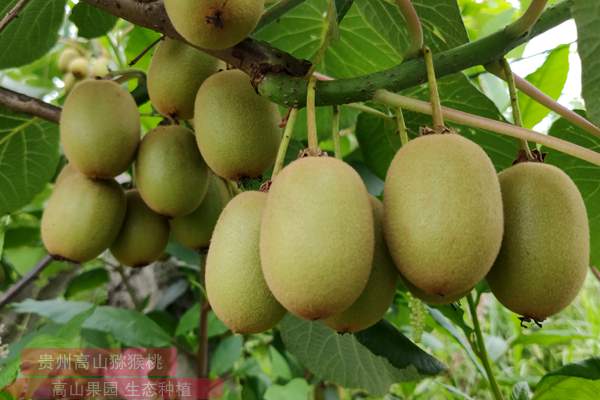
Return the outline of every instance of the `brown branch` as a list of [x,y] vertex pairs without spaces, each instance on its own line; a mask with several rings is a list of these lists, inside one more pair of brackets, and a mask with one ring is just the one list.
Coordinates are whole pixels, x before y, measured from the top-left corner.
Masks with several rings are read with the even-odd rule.
[[19,13],[23,10],[30,0],[19,0],[15,5],[0,21],[0,32],[2,32],[12,21],[18,17]]
[[[246,39],[237,45],[229,49],[221,50],[201,50],[223,60],[227,63],[248,73],[252,78],[254,82],[259,82],[265,74],[272,72],[285,74],[296,77],[304,77],[310,68],[310,63],[305,60],[299,60],[290,55],[267,44],[250,39]],[[97,7],[111,14],[143,27],[152,29],[174,39],[185,41],[172,25],[168,17],[162,0],[156,0],[148,2],[142,2],[135,0],[82,0],[91,5]]]
[[16,283],[5,292],[0,299],[0,310],[7,304],[16,296],[30,283],[47,267],[49,266],[53,259],[50,255],[46,255],[42,260],[27,273],[21,280]]
[[31,115],[53,122],[57,123],[59,122],[61,109],[58,107],[47,103],[41,100],[0,87],[0,106],[3,106],[11,110]]

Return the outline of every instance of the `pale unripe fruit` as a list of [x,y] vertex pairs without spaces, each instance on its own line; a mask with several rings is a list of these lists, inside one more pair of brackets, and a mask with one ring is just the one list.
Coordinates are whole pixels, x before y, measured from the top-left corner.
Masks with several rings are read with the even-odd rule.
[[93,180],[75,171],[66,174],[56,186],[48,202],[42,218],[41,227],[41,234],[43,242],[49,254],[75,262],[83,262],[91,260],[98,256],[113,243],[120,229],[125,215],[126,207],[125,195],[120,186],[113,180]]
[[279,125],[280,117],[276,106],[265,98],[257,95],[250,83],[249,77],[239,70],[221,71],[207,79],[201,86],[196,98],[194,119],[197,142],[203,156],[210,168],[218,175],[226,179],[235,180],[260,177],[274,163],[281,137]]
[[140,146],[135,164],[135,181],[141,195],[148,206],[159,214],[171,217],[186,215],[194,211],[201,203],[207,191],[209,175],[208,170],[196,145],[193,132],[187,128],[176,125],[170,126],[159,126],[145,135]]
[[232,47],[247,37],[255,28],[264,10],[264,0],[165,0],[164,3],[168,16],[178,33],[191,43],[203,48],[216,50]]
[[365,288],[358,299],[348,309],[323,321],[333,329],[339,332],[356,332],[366,329],[381,320],[393,301],[399,276],[396,268],[391,259],[384,240],[382,223],[383,217],[383,204],[374,197],[370,197],[373,210],[375,242],[372,270]]
[[109,60],[105,58],[99,58],[95,60],[94,60],[92,64],[91,72],[91,76],[97,78],[101,78],[105,77],[110,73],[109,68]]
[[351,167],[339,160],[325,157],[309,157],[295,161],[282,170],[273,181],[262,220],[260,247],[262,266],[266,281],[277,300],[289,311],[306,319],[323,319],[344,311],[356,301],[365,287],[370,275],[374,249],[374,228],[372,208],[366,188],[360,177]]
[[492,292],[503,305],[520,315],[540,321],[560,311],[570,304],[579,292],[587,273],[590,257],[589,227],[585,205],[580,193],[570,177],[557,167],[540,163],[526,162],[511,167],[499,174],[505,213],[505,236],[500,253],[487,279]]
[[199,207],[189,215],[174,218],[170,222],[171,230],[174,238],[183,245],[193,249],[199,250],[208,248],[215,225],[223,209],[230,199],[230,193],[224,181],[217,177],[211,174],[209,181],[207,193]]
[[77,57],[70,62],[68,66],[68,71],[74,75],[78,79],[82,79],[88,77],[90,70],[90,65],[87,59],[83,57]]
[[79,52],[74,49],[70,48],[67,48],[63,50],[59,56],[58,61],[58,67],[61,72],[67,72],[70,64],[73,60],[80,57],[80,56]]
[[76,169],[88,176],[98,178],[106,178],[113,177],[125,171],[133,160],[140,138],[140,118],[136,103],[131,95],[119,85],[111,81],[95,80],[86,80],[77,84],[66,99],[60,120],[61,142],[66,156]]
[[172,39],[165,39],[158,46],[153,56],[148,72],[148,93],[153,106],[162,114],[171,118],[184,119],[193,119],[195,98],[199,88],[203,81],[218,70],[220,64],[217,59],[186,44]]
[[110,251],[117,260],[124,265],[135,267],[139,267],[147,265],[156,260],[162,255],[167,245],[169,237],[169,224],[167,218],[156,213],[149,208],[143,201],[137,190],[131,190],[126,193],[127,207],[125,218],[118,236],[110,248]]
[[416,138],[400,149],[394,158],[387,174],[384,191],[384,207],[385,211],[384,228],[388,248],[401,275],[426,294],[450,299],[455,295],[468,291],[486,275],[495,260],[501,244],[503,229],[502,201],[498,179],[492,162],[483,150],[476,144],[456,134],[436,134]]
[[70,92],[75,85],[78,81],[78,80],[72,73],[68,72],[63,76],[64,88],[65,93],[66,93]]
[[264,192],[243,192],[233,199],[224,210],[217,223],[207,257],[206,266],[206,289],[209,302],[216,315],[233,331],[239,333],[258,333],[272,328],[285,315],[285,310],[274,298],[266,284],[263,276],[259,254],[259,242],[261,219],[267,196]]
[[62,180],[71,175],[79,172],[70,164],[66,164],[61,170],[61,171],[58,175],[55,181],[55,184],[59,184]]

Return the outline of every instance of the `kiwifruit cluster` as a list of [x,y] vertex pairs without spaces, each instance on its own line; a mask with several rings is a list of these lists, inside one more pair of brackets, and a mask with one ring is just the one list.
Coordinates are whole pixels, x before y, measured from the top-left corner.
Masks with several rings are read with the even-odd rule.
[[[42,218],[42,239],[49,253],[55,257],[75,262],[85,262],[97,257],[107,248],[121,264],[137,267],[148,264],[162,257],[172,231],[175,240],[195,250],[203,250],[208,247],[217,218],[231,197],[230,185],[225,178],[259,177],[273,164],[280,140],[279,115],[277,108],[254,92],[249,77],[236,71],[219,71],[219,61],[185,44],[166,39],[160,44],[153,57],[148,76],[150,99],[156,110],[164,115],[166,124],[161,124],[141,137],[140,113],[132,95],[119,84],[109,79],[85,79],[77,83],[66,98],[60,120],[60,135],[62,147],[68,163],[57,178],[55,188]],[[115,178],[125,173],[122,178],[132,177],[132,189],[125,191]],[[213,161],[223,157],[233,169],[219,168]],[[215,137],[226,134],[230,144],[226,149]],[[195,132],[183,120],[198,117]],[[199,146],[205,136],[211,138],[206,146]],[[207,104],[207,109],[216,115],[207,115],[201,104]],[[217,108],[211,106],[207,98],[216,100]],[[222,75],[236,78],[223,80]]]
[[64,89],[66,93],[70,92],[76,83],[88,78],[105,78],[110,72],[109,67],[110,61],[106,56],[94,57],[89,55],[85,50],[75,46],[68,46],[63,49],[58,58],[57,64],[59,69],[63,74]]

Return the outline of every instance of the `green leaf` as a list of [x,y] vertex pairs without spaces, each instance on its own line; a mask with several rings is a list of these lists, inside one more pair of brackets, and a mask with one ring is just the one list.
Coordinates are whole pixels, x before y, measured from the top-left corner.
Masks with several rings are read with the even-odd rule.
[[[534,72],[526,77],[527,80],[546,94],[555,100],[559,98],[566,82],[569,69],[569,45],[561,45],[554,49],[548,56],[543,65]],[[524,127],[532,128],[546,117],[550,113],[549,109],[541,105],[521,92],[520,91],[518,97]]]
[[[127,346],[134,347],[165,347],[171,345],[171,338],[156,323],[146,316],[136,311],[106,306],[96,307],[94,312],[84,323],[82,327],[112,334],[116,340]],[[49,319],[56,323],[64,324],[74,316],[94,306],[92,303],[58,300],[37,301],[29,299],[13,305],[14,311],[18,313],[33,313]]]
[[[391,384],[404,381],[421,379],[426,374],[433,374],[436,367],[441,366],[431,361],[432,357],[423,352],[412,343],[403,341],[401,345],[393,344],[394,348],[388,348],[386,354],[392,353],[391,360],[373,353],[353,335],[348,334],[340,335],[330,329],[320,322],[309,322],[287,314],[279,325],[282,338],[287,350],[297,358],[299,362],[307,368],[320,379],[330,381],[346,387],[363,389],[374,395],[382,395],[387,393]],[[383,333],[380,328],[375,328],[373,335],[379,339],[373,339],[370,333],[366,333],[362,339],[379,352],[383,352],[382,347],[373,340],[384,340]],[[411,358],[403,359],[402,355],[403,351],[407,351]],[[405,367],[395,367],[392,362],[397,365],[405,365]],[[426,367],[431,369],[418,370]],[[394,334],[394,339],[400,337]],[[385,340],[394,340],[389,337]],[[410,364],[415,361],[417,365]]]
[[240,359],[242,355],[243,345],[243,338],[239,335],[233,335],[220,342],[213,355],[211,358],[210,366],[211,376],[220,376],[232,369],[236,361]]
[[266,400],[278,400],[282,399],[291,400],[306,400],[309,396],[311,392],[311,386],[303,379],[297,378],[292,380],[285,385],[271,385],[265,393],[264,398]]
[[518,382],[513,388],[511,395],[511,400],[527,400],[531,399],[532,394],[528,384],[527,382]]
[[116,23],[118,18],[96,7],[90,5],[86,3],[80,2],[72,9],[69,19],[78,27],[78,36],[85,38],[90,39],[102,36],[109,32],[113,28]]
[[594,357],[581,362],[567,365],[557,370],[545,375],[537,385],[533,399],[536,400],[561,400],[565,399],[576,400],[594,400],[598,398],[598,393],[600,390],[600,358]]
[[0,216],[14,211],[22,207],[31,201],[35,195],[42,191],[53,176],[59,157],[58,145],[59,137],[57,125],[37,118],[14,113],[0,106],[0,188]]
[[[58,31],[63,21],[65,9],[66,0],[31,0],[17,18],[12,21],[0,34],[0,69],[10,68],[27,64],[41,57],[52,48],[58,39]],[[4,16],[7,12],[13,8],[17,0],[0,0],[0,15]]]
[[600,61],[600,31],[598,28],[598,15],[600,15],[600,3],[596,0],[574,0],[571,11],[577,25],[578,37],[578,43],[577,47],[582,63],[582,95],[585,101],[586,107],[590,117],[596,125],[600,125],[600,85],[598,84],[600,80],[600,68],[598,68]]
[[528,345],[537,344],[545,347],[562,344],[569,344],[576,340],[592,339],[592,337],[588,335],[575,334],[571,331],[554,331],[546,329],[527,334],[521,333],[512,343],[512,345]]
[[65,297],[67,298],[72,297],[82,292],[91,290],[96,288],[109,282],[109,274],[105,268],[95,268],[84,272],[83,272],[74,277],[69,283],[65,291]]
[[[586,207],[589,221],[590,235],[590,241],[591,264],[600,269],[600,167],[570,156],[549,148],[543,148],[547,153],[546,162],[557,166],[567,173],[573,180],[582,194]],[[550,129],[549,134],[556,137],[569,141],[573,143],[596,151],[600,150],[600,139],[586,132],[563,119],[559,119],[554,123]],[[580,114],[585,115],[580,110]]]
[[196,303],[185,312],[181,317],[175,332],[176,336],[184,335],[197,329],[199,324],[201,309],[200,303]]

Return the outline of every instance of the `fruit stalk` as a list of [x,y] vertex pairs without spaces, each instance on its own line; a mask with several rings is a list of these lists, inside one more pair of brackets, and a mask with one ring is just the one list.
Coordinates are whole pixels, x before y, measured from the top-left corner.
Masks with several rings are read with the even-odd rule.
[[309,79],[307,90],[306,110],[307,120],[307,125],[308,147],[311,154],[314,155],[318,154],[319,151],[316,118],[316,108],[315,104],[316,90],[316,85],[317,79],[312,75]]
[[284,165],[285,160],[285,156],[292,136],[295,124],[297,117],[298,109],[292,108],[287,118],[287,122],[285,128],[276,159],[272,175],[273,178],[280,172]]
[[[491,131],[510,137],[532,141],[600,166],[600,153],[590,150],[558,138],[551,136],[542,134],[535,131],[479,116],[474,115],[454,109],[446,107],[442,107],[442,111],[445,118],[450,121],[480,129]],[[378,90],[374,95],[373,100],[393,107],[400,107],[412,111],[431,115],[432,111],[431,103],[396,94],[385,90]]]
[[200,378],[204,378],[208,377],[208,313],[210,310],[210,306],[207,299],[205,301],[201,308],[199,331],[199,339],[198,356],[198,372]]
[[430,102],[432,106],[432,112],[433,126],[434,130],[441,129],[444,127],[443,112],[442,114],[441,103],[437,83],[432,53],[429,47],[425,46],[422,50],[427,72],[427,78],[430,96]]
[[410,39],[410,44],[405,54],[404,60],[416,57],[422,49],[424,42],[422,25],[411,0],[396,0],[397,7],[399,8],[407,24],[407,27]]
[[404,117],[403,112],[401,107],[397,107],[396,110],[395,114],[397,126],[402,146],[406,145],[409,141],[408,132]]
[[[506,80],[509,91],[513,120],[514,125],[521,127],[523,126],[523,124],[519,105],[517,91],[515,82],[514,75],[511,68],[509,63],[505,57],[500,61],[504,72],[504,74],[507,78]],[[533,160],[534,158],[532,154],[527,140],[520,139],[520,146],[524,152],[528,160]]]
[[493,374],[489,360],[477,313],[475,302],[471,293],[467,296],[467,298],[476,336],[476,344],[469,340],[473,349],[480,359],[486,372],[488,380],[494,396],[495,400],[503,400],[503,397]]
[[342,156],[340,140],[340,111],[338,106],[333,106],[332,114],[332,136],[334,147],[334,153],[336,158],[340,159],[344,158]]

